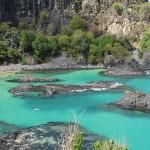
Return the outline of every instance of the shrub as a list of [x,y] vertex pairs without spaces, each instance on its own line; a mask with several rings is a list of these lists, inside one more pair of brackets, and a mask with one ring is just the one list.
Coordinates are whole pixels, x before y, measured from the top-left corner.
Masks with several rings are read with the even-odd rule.
[[7,31],[10,27],[10,24],[7,22],[2,22],[4,23],[0,23],[0,35],[3,36]]
[[7,50],[7,61],[10,63],[15,63],[13,64],[20,62],[21,58],[21,56],[19,52],[18,53],[17,49],[9,47]]
[[81,150],[83,142],[83,136],[81,132],[79,131],[77,131],[74,136],[72,144],[72,150]]
[[124,39],[122,42],[122,40],[118,40],[114,35],[109,35],[105,34],[107,35],[102,35],[102,36],[96,39],[96,44],[94,44],[90,45],[89,56],[88,54],[89,58],[88,56],[88,62],[92,64],[103,63],[104,59],[107,55],[111,55],[117,59],[121,61],[123,61],[129,56],[129,52],[127,48],[124,46],[127,45],[128,47],[128,44],[124,43]]
[[98,50],[97,46],[95,44],[91,44],[90,47],[88,61],[90,64],[96,64],[103,61],[103,56],[102,58],[103,54],[103,51]]
[[32,31],[23,30],[22,32],[21,30],[20,37],[20,47],[23,52],[32,53],[33,53],[33,49],[32,42],[35,40],[36,36],[34,32]]
[[143,3],[141,6],[140,4],[140,8],[141,10],[140,11],[147,14],[150,13],[150,3],[148,2]]
[[150,51],[150,27],[148,27],[144,33],[142,38],[140,42],[141,47],[142,51]]
[[49,57],[50,57],[53,51],[57,49],[57,47],[56,43],[53,42],[55,42],[53,38],[49,38],[49,39],[45,36],[40,34],[38,35],[37,36],[35,40],[32,44],[33,47],[35,51],[34,56],[36,62],[39,63],[47,62]]
[[119,143],[119,144],[112,141],[112,140],[109,140],[105,141],[96,141],[98,142],[94,143],[93,147],[93,150],[128,150],[126,146]]
[[58,42],[57,37],[53,36],[49,36],[48,39],[51,51],[51,55],[54,56],[59,55],[60,51],[60,50],[58,46]]
[[49,20],[48,16],[48,12],[46,11],[42,11],[40,12],[39,23],[42,24],[48,23],[48,18]]
[[8,46],[13,48],[16,49],[19,47],[19,33],[17,29],[18,28],[11,27],[13,28],[9,28],[3,37],[4,40]]
[[4,41],[0,41],[0,64],[2,64],[6,61],[7,55],[7,48],[8,48]]
[[65,35],[59,35],[58,38],[58,42],[59,48],[63,51],[68,51],[70,49],[71,43],[70,45],[71,41],[71,38],[69,36]]
[[73,30],[86,30],[87,28],[87,22],[79,16],[74,16],[71,21],[70,20],[69,27]]
[[92,33],[90,32],[85,32],[78,30],[72,35],[72,37],[71,46],[75,54],[80,54],[86,59],[87,59],[90,47],[90,43],[91,45],[94,41],[94,37]]
[[121,3],[115,2],[112,4],[112,6],[116,11],[119,15],[122,15],[123,11],[123,7]]

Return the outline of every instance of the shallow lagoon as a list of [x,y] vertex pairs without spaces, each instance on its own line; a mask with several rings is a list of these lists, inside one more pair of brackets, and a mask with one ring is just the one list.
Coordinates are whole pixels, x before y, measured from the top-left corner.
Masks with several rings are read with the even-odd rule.
[[[125,111],[118,109],[107,109],[104,105],[111,102],[119,100],[123,96],[123,91],[119,91],[115,92],[114,91],[102,92],[89,92],[72,95],[55,96],[50,98],[24,98],[14,97],[7,91],[12,87],[14,87],[19,84],[13,83],[9,83],[5,82],[6,78],[0,78],[0,120],[6,123],[15,125],[19,127],[28,127],[41,124],[46,123],[50,121],[72,121],[76,118],[79,118],[82,126],[84,127],[90,132],[94,133],[111,138],[118,139],[122,138],[126,139],[128,145],[130,150],[149,150],[150,144],[150,114],[147,114],[139,112],[135,112]],[[42,77],[52,77],[62,79],[61,84],[83,84],[91,81],[102,80],[110,80],[120,82],[125,84],[129,88],[133,90],[137,90],[142,91],[146,93],[150,93],[150,77],[119,78],[115,78],[104,76],[98,72],[101,70],[83,70],[81,71],[72,71],[60,73],[32,73],[33,76]],[[0,124],[0,132],[7,131],[7,128],[4,129],[4,124],[2,127]],[[20,76],[19,74],[16,76]]]

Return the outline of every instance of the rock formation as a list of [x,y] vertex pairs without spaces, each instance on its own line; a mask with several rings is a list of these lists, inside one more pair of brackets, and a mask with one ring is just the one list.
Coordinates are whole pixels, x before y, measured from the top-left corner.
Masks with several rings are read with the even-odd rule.
[[[49,123],[47,124],[20,130],[0,138],[0,149],[3,150],[17,150],[21,149],[28,150],[51,150],[55,150],[60,149],[59,145],[61,138],[62,133],[66,130],[67,130],[70,124],[64,123]],[[88,133],[83,132],[83,149],[92,149],[95,142],[100,139],[100,138],[94,135],[86,134]]]
[[88,91],[103,91],[108,90],[119,89],[119,90],[124,87],[121,83],[116,83],[109,81],[103,81],[99,82],[94,82],[83,85],[67,85],[55,84],[39,85],[35,86],[31,85],[20,86],[10,89],[9,92],[16,96],[32,96],[33,94],[37,96],[50,96],[58,94],[62,94],[77,93]]
[[115,76],[137,76],[146,75],[146,72],[141,70],[135,70],[132,68],[128,66],[121,66],[123,67],[119,66],[121,67],[113,67],[105,71],[104,70],[104,75]]
[[16,24],[23,19],[28,23],[34,22],[38,22],[39,16],[42,11],[46,11],[48,14],[49,21],[58,29],[63,26],[66,25],[72,16],[80,13],[83,17],[90,18],[92,17],[95,21],[98,26],[99,30],[106,31],[112,33],[113,33],[119,36],[133,35],[139,36],[142,31],[146,23],[146,21],[149,21],[150,16],[149,14],[145,14],[144,16],[137,14],[138,15],[133,15],[133,9],[131,8],[127,9],[127,13],[122,13],[124,14],[120,16],[116,14],[112,8],[112,4],[115,2],[119,2],[122,3],[123,7],[127,7],[129,5],[139,3],[148,0],[116,0],[80,0],[12,0],[14,1],[8,0],[1,0],[0,3],[0,21],[10,21]]
[[121,101],[120,101],[115,104],[114,105],[121,108],[131,110],[142,111],[146,112],[150,112],[150,94],[145,94],[140,92],[136,92],[126,91],[124,96]]

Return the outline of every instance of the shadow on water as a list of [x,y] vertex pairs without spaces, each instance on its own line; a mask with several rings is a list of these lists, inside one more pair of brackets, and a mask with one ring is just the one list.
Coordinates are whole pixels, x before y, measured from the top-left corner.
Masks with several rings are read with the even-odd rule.
[[111,105],[112,104],[108,105],[110,104],[104,104],[100,105],[94,105],[89,107],[88,106],[87,113],[91,113],[89,114],[93,113],[108,112],[106,113],[117,114],[127,116],[133,118],[145,118],[145,117],[149,119],[150,119],[150,113],[146,112],[145,112],[130,110],[121,109]]
[[70,94],[62,95],[57,95],[50,97],[39,97],[35,96],[31,97],[18,97],[18,99],[23,100],[23,107],[24,107],[31,110],[38,109],[41,111],[47,111],[60,110],[64,110],[69,109],[78,110],[82,109],[84,110],[88,108],[89,106],[94,105],[105,104],[109,103],[113,101],[119,100],[122,96],[122,91],[118,90],[120,91],[109,91],[95,92],[87,92]]
[[20,129],[21,128],[16,125],[12,124],[11,124],[4,122],[0,121],[0,137],[8,133],[13,132]]

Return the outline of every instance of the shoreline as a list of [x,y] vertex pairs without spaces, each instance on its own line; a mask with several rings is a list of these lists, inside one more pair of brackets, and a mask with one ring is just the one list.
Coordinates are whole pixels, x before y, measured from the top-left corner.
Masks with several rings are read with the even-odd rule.
[[0,74],[4,74],[6,73],[11,74],[20,72],[29,71],[48,71],[52,70],[50,71],[57,70],[78,70],[82,69],[80,70],[85,69],[106,69],[102,66],[94,65],[61,65],[63,66],[59,65],[58,66],[54,64],[47,63],[45,64],[41,64],[31,65],[27,65],[15,64],[4,66],[0,66]]

